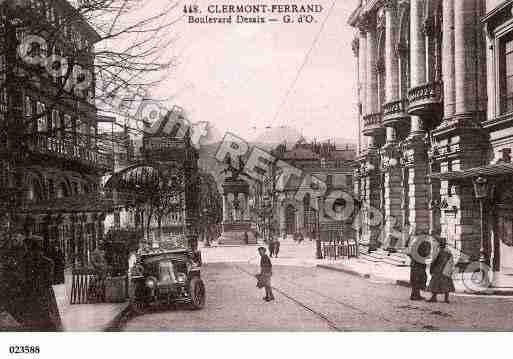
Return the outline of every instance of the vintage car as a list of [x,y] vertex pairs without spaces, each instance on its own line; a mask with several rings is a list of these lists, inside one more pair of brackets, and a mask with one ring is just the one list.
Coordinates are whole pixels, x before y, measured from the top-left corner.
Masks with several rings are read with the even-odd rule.
[[139,254],[131,274],[131,279],[133,287],[132,302],[132,307],[134,311],[140,313],[150,306],[155,305],[183,303],[189,304],[194,309],[200,309],[204,307],[206,296],[204,283],[200,276],[200,271],[199,264],[194,260],[195,256],[190,250],[182,249],[175,249],[171,250],[155,250]]

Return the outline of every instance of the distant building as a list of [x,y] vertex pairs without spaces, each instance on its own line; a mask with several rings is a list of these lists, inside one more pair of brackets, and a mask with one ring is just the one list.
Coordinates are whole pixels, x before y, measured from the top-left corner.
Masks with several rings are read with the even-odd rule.
[[276,193],[276,215],[278,219],[278,227],[281,233],[293,234],[299,232],[309,236],[318,231],[319,221],[332,221],[328,216],[319,215],[318,210],[311,205],[308,193],[302,200],[298,200],[296,195],[301,188],[305,176],[313,176],[327,184],[327,192],[321,200],[321,211],[323,206],[325,197],[334,190],[343,190],[352,194],[352,177],[355,155],[355,151],[348,146],[341,149],[337,148],[335,144],[328,142],[306,142],[302,137],[298,142],[289,148],[284,144],[277,146],[273,153],[277,158],[286,162],[302,171],[302,178],[292,176],[287,183],[282,183],[282,177],[268,179],[264,186],[263,193],[270,193],[279,189],[280,193]]

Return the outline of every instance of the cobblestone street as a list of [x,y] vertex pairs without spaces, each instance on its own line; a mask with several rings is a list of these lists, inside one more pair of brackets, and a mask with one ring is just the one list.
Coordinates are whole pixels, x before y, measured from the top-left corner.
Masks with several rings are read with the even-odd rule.
[[255,288],[255,279],[251,276],[258,272],[256,247],[218,247],[202,249],[206,261],[202,275],[207,285],[207,304],[203,310],[193,311],[183,308],[172,310],[159,310],[133,318],[125,324],[124,330],[136,331],[155,330],[186,331],[250,331],[265,330],[282,331],[395,330],[512,330],[513,297],[469,296],[461,295],[453,296],[450,304],[409,301],[409,288],[402,287],[331,271],[316,267],[313,258],[313,244],[308,242],[300,245],[288,242],[282,244],[282,258],[273,259],[274,270],[273,283],[276,298],[275,302],[267,303],[262,300],[263,292]]

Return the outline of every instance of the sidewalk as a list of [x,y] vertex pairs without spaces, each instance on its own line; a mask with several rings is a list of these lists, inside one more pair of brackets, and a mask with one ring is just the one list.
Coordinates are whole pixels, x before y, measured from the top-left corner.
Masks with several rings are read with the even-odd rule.
[[[128,312],[129,306],[128,301],[121,303],[74,304],[70,304],[69,295],[71,291],[71,274],[66,274],[65,279],[67,284],[55,285],[53,286],[62,324],[62,331],[100,331],[115,330],[118,324]],[[25,328],[6,312],[0,312],[0,331],[23,331]]]
[[[368,279],[374,281],[409,287],[410,268],[396,266],[385,263],[374,263],[358,258],[351,258],[334,261],[324,260],[316,266],[328,270],[332,270]],[[455,273],[453,277],[456,293],[459,294],[513,296],[513,278],[495,274],[492,287],[483,287],[476,284],[476,277],[469,273]],[[428,284],[430,279],[429,266],[427,271],[428,279]]]
[[117,322],[127,313],[129,305],[128,301],[121,303],[106,303],[84,304],[70,304],[69,294],[71,293],[71,275],[66,275],[66,284],[57,285],[53,286],[60,315],[64,331],[105,331],[115,327]]

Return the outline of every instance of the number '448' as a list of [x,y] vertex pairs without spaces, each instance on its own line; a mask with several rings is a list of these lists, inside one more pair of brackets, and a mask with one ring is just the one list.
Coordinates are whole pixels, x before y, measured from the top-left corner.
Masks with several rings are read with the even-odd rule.
[[199,5],[184,5],[183,12],[186,13],[197,13],[199,11],[198,6]]

